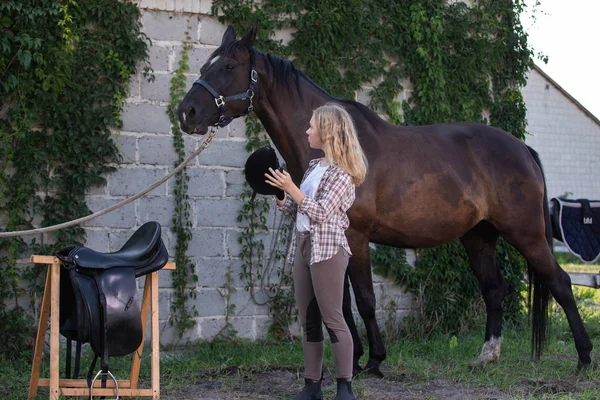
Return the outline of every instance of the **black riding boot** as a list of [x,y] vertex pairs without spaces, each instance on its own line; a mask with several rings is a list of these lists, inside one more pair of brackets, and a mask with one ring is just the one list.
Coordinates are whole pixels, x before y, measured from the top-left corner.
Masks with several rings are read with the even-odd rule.
[[293,400],[321,400],[322,398],[321,384],[321,380],[317,381],[313,381],[305,378],[305,385],[302,391],[293,398]]
[[339,378],[337,381],[337,392],[335,400],[357,400],[353,393],[351,385],[351,381],[349,381],[343,378]]

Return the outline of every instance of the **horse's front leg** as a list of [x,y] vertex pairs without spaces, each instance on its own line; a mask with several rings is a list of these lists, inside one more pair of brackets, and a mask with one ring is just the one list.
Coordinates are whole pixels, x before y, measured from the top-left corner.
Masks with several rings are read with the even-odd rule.
[[[380,364],[386,357],[386,350],[381,335],[376,318],[376,300],[373,285],[371,269],[369,243],[367,236],[350,228],[346,233],[352,253],[349,263],[348,270],[348,274],[354,293],[357,308],[365,326],[369,343],[369,359],[365,368],[369,373],[382,378],[383,376],[379,369]],[[358,367],[358,359],[362,353],[362,345],[359,346],[360,352],[354,351],[355,359],[354,365]],[[361,342],[357,333],[355,341]],[[348,316],[345,311],[346,322],[348,320]],[[353,331],[353,338],[356,336]],[[352,318],[352,326],[354,322]],[[349,317],[352,317],[351,312]]]

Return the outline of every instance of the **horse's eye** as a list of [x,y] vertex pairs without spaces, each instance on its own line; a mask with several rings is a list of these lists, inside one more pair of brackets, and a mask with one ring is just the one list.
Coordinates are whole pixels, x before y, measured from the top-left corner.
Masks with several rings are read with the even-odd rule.
[[231,70],[232,70],[236,67],[235,66],[234,64],[227,64],[226,67],[226,69]]

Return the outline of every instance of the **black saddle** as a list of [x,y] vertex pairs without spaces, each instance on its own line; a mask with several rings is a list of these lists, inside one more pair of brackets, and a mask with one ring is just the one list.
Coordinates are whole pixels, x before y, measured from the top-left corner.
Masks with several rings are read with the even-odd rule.
[[71,348],[71,340],[77,341],[77,351],[74,377],[78,377],[81,345],[89,342],[96,355],[88,373],[88,384],[91,389],[92,376],[97,358],[101,357],[102,386],[105,387],[106,375],[110,375],[114,379],[108,370],[108,357],[131,354],[139,347],[143,339],[140,304],[138,300],[136,278],[160,269],[168,262],[168,254],[161,237],[161,226],[156,222],[152,221],[141,226],[117,252],[109,253],[100,253],[83,246],[73,246],[61,249],[57,254],[62,264],[60,279],[60,333],[67,338],[67,378],[70,378]]
[[553,233],[553,237],[563,242],[570,252],[574,254],[584,262],[588,263],[592,263],[600,258],[600,200],[597,201],[584,199],[571,200],[560,198],[551,198],[551,220]]

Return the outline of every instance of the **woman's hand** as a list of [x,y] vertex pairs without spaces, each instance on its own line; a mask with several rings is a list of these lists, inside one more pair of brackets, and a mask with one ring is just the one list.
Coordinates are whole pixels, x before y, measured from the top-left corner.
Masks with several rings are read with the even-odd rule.
[[269,173],[265,173],[266,178],[265,182],[272,186],[276,187],[285,191],[286,192],[293,190],[296,186],[293,182],[290,175],[287,171],[274,170],[271,168],[269,168]]
[[[283,190],[292,197],[297,204],[301,204],[302,200],[304,199],[305,195],[293,182],[290,175],[287,171],[274,170],[271,168],[269,168],[269,173],[265,173],[266,178],[265,182],[273,186]],[[282,204],[278,202],[278,204]]]

